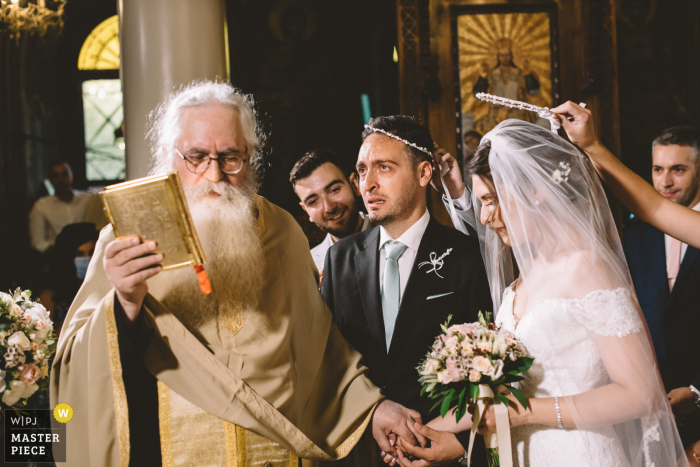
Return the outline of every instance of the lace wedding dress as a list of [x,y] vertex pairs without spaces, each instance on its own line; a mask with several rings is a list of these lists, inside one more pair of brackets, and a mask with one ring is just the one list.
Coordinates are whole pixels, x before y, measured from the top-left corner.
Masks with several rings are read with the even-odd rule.
[[[580,300],[570,299],[549,299],[538,302],[517,324],[513,312],[515,292],[509,286],[505,291],[496,322],[506,330],[513,332],[535,360],[519,387],[528,399],[580,394],[608,384],[608,373],[592,339],[591,332],[603,336],[613,335],[621,337],[633,332],[643,332],[643,326],[627,289],[600,290],[590,293]],[[522,425],[511,429],[514,464],[521,467],[569,466],[586,467],[629,467],[630,463],[615,428],[609,425],[592,429],[561,429],[557,427],[537,425]],[[645,431],[645,446],[655,430]]]

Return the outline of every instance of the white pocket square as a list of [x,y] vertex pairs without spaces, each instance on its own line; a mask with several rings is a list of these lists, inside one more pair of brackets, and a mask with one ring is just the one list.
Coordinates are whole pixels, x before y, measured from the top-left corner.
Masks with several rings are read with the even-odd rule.
[[426,300],[429,300],[441,297],[451,294],[455,292],[448,292],[446,293],[438,294],[430,296],[427,297]]

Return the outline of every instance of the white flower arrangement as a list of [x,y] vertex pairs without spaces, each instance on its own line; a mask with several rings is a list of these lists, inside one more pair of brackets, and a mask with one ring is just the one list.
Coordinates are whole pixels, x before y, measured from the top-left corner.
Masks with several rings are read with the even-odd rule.
[[[490,321],[490,312],[484,316],[480,311],[478,322],[450,326],[451,314],[446,323],[441,326],[443,333],[435,338],[435,342],[423,361],[417,368],[420,375],[419,380],[423,387],[420,394],[437,400],[431,411],[439,406],[442,418],[453,410],[457,423],[465,415],[470,404],[476,405],[480,392],[480,385],[490,386],[495,398],[507,406],[510,401],[498,389],[505,387],[518,401],[523,407],[527,408],[527,400],[521,391],[510,384],[524,379],[521,375],[530,368],[534,359],[528,356],[526,350],[513,334],[498,327]],[[499,465],[497,449],[487,449],[489,466]]]
[[56,350],[56,341],[54,336],[53,325],[48,312],[40,303],[31,301],[31,292],[27,290],[23,291],[19,288],[12,294],[0,292],[0,389],[3,405],[16,408],[26,405],[28,399],[40,388],[45,389],[48,385],[50,359]]

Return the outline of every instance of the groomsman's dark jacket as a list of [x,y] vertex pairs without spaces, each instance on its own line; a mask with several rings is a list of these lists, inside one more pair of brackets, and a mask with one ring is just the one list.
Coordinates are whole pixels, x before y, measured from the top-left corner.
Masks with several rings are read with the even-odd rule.
[[[638,298],[650,331],[665,388],[669,392],[675,388],[693,386],[700,390],[700,251],[689,245],[682,260],[673,291],[669,291],[666,262],[665,241],[664,233],[649,224],[641,222],[625,232],[622,239],[623,246]],[[695,411],[695,423],[700,425],[700,411]],[[700,436],[700,426],[696,431]],[[685,431],[681,426],[681,435]]]
[[[440,326],[451,313],[453,324],[477,321],[479,311],[492,311],[492,302],[478,240],[442,225],[431,217],[421,241],[412,270],[402,297],[390,347],[387,352],[379,282],[380,226],[346,238],[334,244],[327,253],[321,292],[346,340],[362,354],[369,369],[369,376],[373,383],[382,389],[387,398],[419,412],[424,424],[439,415],[439,409],[429,412],[434,400],[420,396],[419,374],[416,368],[425,357],[441,330]],[[477,439],[472,459],[475,466],[485,465],[483,439]],[[431,256],[439,257],[451,248],[450,254],[443,258],[443,267],[437,271],[442,278],[437,275],[431,264],[418,267],[423,262],[430,262]],[[468,441],[468,432],[457,436],[466,448]]]

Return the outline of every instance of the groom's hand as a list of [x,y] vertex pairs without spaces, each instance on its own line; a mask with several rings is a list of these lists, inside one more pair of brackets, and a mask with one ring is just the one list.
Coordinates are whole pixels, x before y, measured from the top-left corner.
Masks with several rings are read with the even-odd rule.
[[[419,423],[415,423],[414,427],[414,431],[426,438],[431,440],[431,446],[427,448],[419,446],[413,446],[407,443],[404,443],[402,439],[398,441],[398,462],[404,467],[426,467],[447,465],[453,463],[464,454],[464,448],[453,433],[447,432],[437,431]],[[412,461],[405,455],[408,454],[419,459]]]
[[397,436],[402,438],[405,444],[419,444],[425,447],[426,439],[412,430],[416,421],[421,422],[421,414],[414,410],[409,409],[395,402],[386,399],[377,406],[372,418],[372,433],[381,450],[386,453],[395,454],[394,441]]

